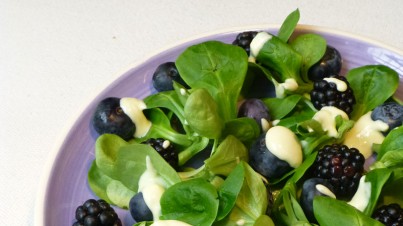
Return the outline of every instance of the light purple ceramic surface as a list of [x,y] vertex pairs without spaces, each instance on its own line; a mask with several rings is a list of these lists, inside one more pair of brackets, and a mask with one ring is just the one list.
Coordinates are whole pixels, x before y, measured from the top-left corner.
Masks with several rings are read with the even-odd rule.
[[[209,40],[219,40],[230,44],[241,30],[237,30],[208,36],[187,42],[165,51],[147,60],[142,64],[127,71],[116,81],[105,89],[84,111],[72,127],[60,148],[53,163],[42,197],[38,202],[43,202],[42,208],[37,210],[36,217],[41,218],[35,222],[42,222],[47,226],[67,226],[73,224],[75,213],[75,208],[84,201],[90,198],[96,198],[89,188],[87,181],[87,173],[91,163],[94,159],[94,143],[97,136],[90,126],[90,118],[97,103],[103,98],[112,96],[119,97],[130,97],[143,98],[155,91],[151,85],[151,79],[153,72],[158,65],[167,61],[173,61],[187,46]],[[344,60],[342,74],[351,68],[371,64],[383,64],[391,67],[400,74],[400,86],[398,92],[398,97],[403,97],[403,55],[381,44],[354,36],[321,28],[306,26],[299,26],[296,33],[316,33],[324,36],[330,45],[334,46],[339,50]],[[127,211],[116,209],[125,226],[132,225],[133,221]],[[263,29],[275,34],[277,29]]]

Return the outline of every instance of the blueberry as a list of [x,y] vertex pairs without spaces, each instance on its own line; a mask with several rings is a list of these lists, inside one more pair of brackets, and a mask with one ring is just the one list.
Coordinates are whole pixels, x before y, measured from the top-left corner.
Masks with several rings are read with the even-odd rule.
[[136,129],[135,125],[132,121],[124,112],[120,106],[120,98],[112,97],[108,97],[110,98],[103,99],[97,106],[92,118],[92,124],[97,133],[101,135],[107,133],[111,134],[115,134],[121,137],[126,140],[132,139]]
[[238,117],[248,117],[253,119],[257,122],[261,129],[262,131],[262,119],[265,119],[267,123],[270,122],[271,118],[267,107],[262,100],[255,98],[251,98],[253,99],[248,99],[243,102],[239,108],[238,113]]
[[326,49],[326,51],[324,55],[319,62],[318,62],[311,67],[308,72],[308,78],[313,81],[317,81],[329,76],[337,74],[339,74],[341,70],[342,64],[342,59],[340,54],[338,50],[333,47],[328,45]]
[[265,177],[269,179],[279,178],[285,174],[293,169],[286,161],[280,159],[269,151],[266,146],[266,134],[262,134],[252,145],[249,155],[250,157],[249,164],[259,173]]
[[[333,188],[331,184],[326,180],[321,178],[312,178],[308,179],[303,183],[301,196],[300,199],[300,204],[306,216],[310,222],[316,223],[316,220],[314,216],[313,209],[313,201],[314,197],[319,196],[328,196],[335,197],[333,193]],[[330,193],[321,193],[325,190],[332,192]],[[318,189],[318,185],[322,187],[319,187],[322,190],[318,190]]]
[[402,125],[403,123],[403,106],[395,102],[387,102],[375,108],[371,114],[371,119],[375,121],[380,120],[388,124],[389,128],[388,129],[384,134],[386,135],[390,131],[395,128]]
[[173,81],[175,81],[187,88],[188,88],[187,84],[184,82],[179,73],[174,62],[167,62],[158,66],[155,71],[152,78],[152,83],[154,88],[159,92],[173,90]]
[[142,192],[140,192],[138,193],[132,197],[129,203],[129,210],[131,215],[136,222],[147,221],[152,221],[153,219],[153,215],[151,211],[145,202],[143,196]]
[[255,36],[258,34],[258,31],[246,31],[238,34],[235,39],[232,43],[234,45],[236,45],[242,48],[246,51],[249,56],[250,52],[250,44]]

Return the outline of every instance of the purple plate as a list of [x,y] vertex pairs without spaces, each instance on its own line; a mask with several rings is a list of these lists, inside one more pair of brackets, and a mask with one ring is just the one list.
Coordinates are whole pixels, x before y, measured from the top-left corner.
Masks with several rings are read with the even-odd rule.
[[[74,222],[75,208],[89,198],[96,198],[89,188],[87,181],[87,173],[91,163],[94,159],[94,143],[97,137],[90,124],[91,115],[95,107],[103,98],[112,96],[119,97],[130,97],[143,98],[155,91],[152,87],[151,80],[153,72],[158,65],[167,61],[174,61],[179,54],[188,46],[209,40],[219,40],[230,44],[239,32],[249,30],[265,30],[277,34],[277,27],[258,26],[231,30],[203,36],[180,44],[159,53],[130,69],[109,86],[90,103],[71,128],[59,149],[54,152],[46,170],[43,183],[38,195],[35,217],[35,224],[39,226],[48,225],[69,226]],[[403,53],[383,44],[357,36],[333,30],[311,26],[298,26],[295,34],[308,33],[314,33],[322,35],[330,45],[338,49],[343,58],[342,74],[355,67],[371,64],[384,64],[396,70],[400,76],[400,85],[397,93],[398,97],[403,98]],[[115,208],[124,225],[132,225],[133,221],[127,211]]]

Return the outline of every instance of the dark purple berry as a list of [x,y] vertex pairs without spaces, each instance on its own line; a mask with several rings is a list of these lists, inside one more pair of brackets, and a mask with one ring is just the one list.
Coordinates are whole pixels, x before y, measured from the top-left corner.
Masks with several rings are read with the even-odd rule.
[[76,208],[76,215],[75,213],[76,222],[73,223],[73,226],[120,226],[122,225],[121,221],[118,216],[114,210],[106,201],[102,200],[89,199],[81,205]]
[[260,127],[262,130],[262,120],[266,120],[267,123],[269,123],[271,119],[268,108],[267,107],[262,100],[254,98],[250,99],[248,99],[243,102],[239,108],[238,113],[238,117],[248,117],[254,119]]
[[332,198],[332,195],[327,193],[322,193],[318,186],[322,186],[326,189],[332,193],[333,193],[333,187],[330,183],[330,182],[324,179],[320,178],[311,178],[306,180],[303,184],[302,189],[300,200],[300,204],[306,216],[310,222],[316,223],[316,220],[314,216],[313,207],[313,199],[317,196],[329,196],[329,194]]
[[356,101],[355,100],[354,94],[346,78],[342,76],[334,75],[328,78],[333,78],[345,83],[347,87],[346,90],[342,91],[338,90],[337,86],[334,82],[326,80],[327,78],[320,80],[314,82],[314,87],[310,93],[311,101],[316,109],[320,110],[323,107],[328,106],[332,106],[344,111],[346,114],[350,115],[353,110],[353,107]]
[[158,92],[173,90],[173,81],[177,82],[187,88],[189,87],[187,85],[181,77],[174,62],[166,62],[158,66],[153,74],[152,81],[153,86]]
[[136,222],[147,221],[152,221],[153,219],[153,215],[151,211],[145,202],[142,191],[138,193],[132,197],[129,203],[129,210],[132,217]]
[[255,36],[256,36],[258,32],[256,31],[247,31],[245,32],[239,33],[236,37],[232,44],[235,45],[239,46],[244,49],[247,53],[249,56],[250,52],[250,44]]
[[389,127],[387,131],[385,131],[385,135],[391,130],[403,124],[403,106],[395,102],[387,102],[377,107],[372,111],[371,115],[371,119],[375,121],[380,120],[388,124]]
[[120,98],[113,97],[109,97],[102,100],[97,106],[93,115],[92,120],[92,124],[97,133],[101,135],[106,133],[111,134],[115,134],[126,140],[132,139],[134,134],[136,130],[136,126],[129,117],[125,114],[123,110],[120,106]]
[[379,207],[373,212],[372,217],[376,220],[380,221],[382,223],[387,226],[402,226],[403,224],[403,210],[400,206],[400,205],[396,203],[391,203],[393,204],[383,205]]
[[178,157],[178,153],[170,142],[164,139],[160,138],[151,138],[143,142],[143,144],[147,144],[151,146],[168,162],[174,169],[178,169],[179,168]]
[[335,195],[338,199],[349,200],[355,193],[358,187],[360,179],[364,172],[364,167],[365,157],[355,148],[348,148],[348,146],[337,144],[323,146],[323,148],[319,150],[315,161],[311,167],[311,177],[327,179],[333,187]]
[[308,76],[310,80],[315,81],[321,80],[326,77],[340,73],[342,65],[342,59],[340,54],[338,50],[331,46],[327,46],[326,51],[324,55],[319,62],[318,62],[311,67],[308,72]]
[[252,145],[250,149],[249,156],[249,163],[254,170],[265,177],[269,179],[274,179],[279,178],[285,174],[293,169],[288,162],[280,159],[276,156],[267,148],[266,143],[266,135],[264,132]]

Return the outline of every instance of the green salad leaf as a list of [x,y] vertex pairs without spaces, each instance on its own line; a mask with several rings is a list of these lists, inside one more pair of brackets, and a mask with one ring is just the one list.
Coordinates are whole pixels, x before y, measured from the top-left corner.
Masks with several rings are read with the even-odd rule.
[[219,201],[219,207],[217,217],[217,222],[221,220],[229,214],[234,206],[237,198],[242,187],[244,181],[239,178],[245,178],[245,170],[242,164],[238,164],[230,173],[218,191],[220,203]]
[[293,33],[297,25],[300,18],[300,14],[299,9],[296,9],[296,10],[289,14],[284,21],[281,26],[277,34],[277,37],[283,41],[286,43]]
[[149,145],[133,143],[124,143],[119,136],[111,134],[104,134],[97,139],[96,146],[96,158],[93,162],[89,171],[88,176],[89,185],[96,195],[122,208],[127,208],[130,198],[138,192],[138,182],[142,174],[146,169],[146,156],[149,156],[153,165],[168,187],[180,181],[180,178],[176,171]]
[[401,127],[396,128],[389,132],[389,133],[385,138],[380,147],[380,149],[377,154],[378,154],[377,158],[380,159],[382,159],[385,154],[390,151],[394,151],[403,150],[403,138],[402,140],[403,134],[403,126],[399,126]]
[[288,79],[293,79],[299,84],[304,84],[300,76],[300,71],[302,63],[302,56],[289,45],[285,42],[275,36],[271,36],[271,38],[265,42],[263,46],[256,57],[257,61],[262,63],[264,66],[269,68],[275,71],[273,75],[277,82],[284,83]]
[[195,226],[210,226],[215,221],[217,214],[219,204],[218,195],[215,187],[203,179],[198,178],[177,183],[167,189],[161,198],[161,209],[162,215],[159,219],[166,220],[179,220]]
[[308,73],[309,68],[319,61],[323,56],[325,54],[327,45],[326,40],[322,36],[315,34],[303,34],[298,36],[289,43],[302,57],[301,73],[301,77],[305,82],[309,82]]
[[386,66],[382,65],[368,65],[352,69],[347,73],[346,77],[354,93],[356,101],[351,117],[351,119],[356,120],[367,112],[372,110],[383,103],[395,93],[399,84],[399,77],[396,71]]
[[208,41],[187,48],[176,60],[176,65],[181,76],[186,83],[193,89],[201,88],[207,90],[217,104],[220,117],[225,121],[236,118],[237,114],[237,108],[236,104],[240,94],[247,71],[248,65],[248,57],[245,51],[240,47],[216,41]]
[[190,95],[184,107],[184,114],[187,122],[192,129],[198,134],[207,138],[216,139],[220,138],[224,125],[223,121],[218,111],[218,105],[206,90],[202,88],[193,91]]
[[376,220],[366,215],[360,211],[343,201],[323,196],[318,196],[314,198],[314,202],[313,204],[315,217],[318,221],[321,226],[338,226],[342,225],[359,226],[365,226],[369,225],[374,226],[379,226],[384,225]]
[[273,120],[280,119],[281,119],[288,115],[297,105],[302,98],[302,96],[297,94],[293,94],[295,95],[291,95],[284,97],[286,98],[267,98],[263,99],[264,102],[267,106],[270,111],[270,114]]
[[221,142],[217,149],[209,159],[205,160],[205,165],[207,169],[211,172],[215,174],[227,176],[231,173],[240,161],[244,161],[247,162],[249,157],[248,154],[248,149],[237,139],[233,136],[229,135]]

